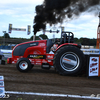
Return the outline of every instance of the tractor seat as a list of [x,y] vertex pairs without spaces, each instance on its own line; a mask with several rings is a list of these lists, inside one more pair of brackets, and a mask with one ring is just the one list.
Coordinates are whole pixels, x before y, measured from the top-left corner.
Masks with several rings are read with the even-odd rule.
[[69,35],[65,34],[63,34],[61,40],[60,39],[60,44],[67,43],[73,43],[74,41],[73,34],[71,33],[72,34],[71,36],[69,32]]
[[52,41],[53,40],[49,39],[47,41],[46,53],[49,53],[50,51],[50,49],[53,45]]

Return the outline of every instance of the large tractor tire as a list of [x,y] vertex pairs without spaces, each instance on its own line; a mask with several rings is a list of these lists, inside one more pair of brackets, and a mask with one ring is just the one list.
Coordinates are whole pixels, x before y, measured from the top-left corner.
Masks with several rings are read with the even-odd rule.
[[21,72],[27,72],[32,69],[32,66],[30,61],[26,58],[22,58],[18,60],[16,65],[17,69]]
[[54,59],[53,63],[55,68],[58,73],[59,71],[59,74],[64,75],[76,75],[80,73],[81,73],[81,72],[83,69],[84,65],[84,61],[85,57],[83,53],[78,47],[73,46],[69,45],[71,46],[66,46],[62,47],[56,51],[55,56],[54,54]]

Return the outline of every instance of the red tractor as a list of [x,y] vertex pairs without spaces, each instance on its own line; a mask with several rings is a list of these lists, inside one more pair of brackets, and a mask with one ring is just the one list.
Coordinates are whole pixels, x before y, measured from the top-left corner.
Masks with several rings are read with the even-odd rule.
[[[64,75],[75,75],[81,73],[82,69],[83,71],[84,64],[84,60],[85,58],[83,52],[80,50],[81,46],[77,44],[73,43],[74,37],[73,33],[71,32],[64,32],[64,30],[61,34],[61,39],[59,41],[57,40],[53,43],[51,39],[43,40],[39,40],[27,42],[21,43],[15,46],[12,52],[12,57],[7,59],[7,63],[9,64],[16,63],[16,66],[19,71],[23,72],[27,72],[32,69],[33,66],[36,65],[41,65],[42,68],[46,69],[50,69],[51,66],[54,66],[55,69],[59,74]],[[53,52],[52,50],[53,53],[51,55],[50,51],[54,44],[58,44],[56,46],[56,48]]]

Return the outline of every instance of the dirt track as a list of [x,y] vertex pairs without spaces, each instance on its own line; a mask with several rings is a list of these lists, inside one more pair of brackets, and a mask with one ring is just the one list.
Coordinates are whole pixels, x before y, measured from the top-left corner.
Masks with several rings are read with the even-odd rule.
[[[35,66],[31,71],[27,73],[23,73],[19,72],[16,68],[16,65],[11,65],[5,64],[7,65],[0,65],[0,75],[2,75],[4,76],[5,88],[6,91],[13,91],[30,92],[47,93],[64,94],[79,95],[86,96],[90,96],[92,94],[96,94],[94,95],[100,94],[100,78],[88,78],[85,76],[62,76],[55,72],[53,68],[49,70],[44,70],[39,67],[40,66]],[[51,98],[47,97],[31,96],[29,97],[33,99],[31,99],[27,96],[19,95],[20,96],[12,95],[10,99],[8,100],[14,100],[14,99],[14,98],[18,98],[23,97],[23,99],[22,100],[35,100],[36,97],[36,100],[65,100],[67,99],[66,98],[50,97]],[[69,98],[68,100],[84,100],[82,99],[77,99]],[[15,99],[16,100],[18,100],[19,99]]]

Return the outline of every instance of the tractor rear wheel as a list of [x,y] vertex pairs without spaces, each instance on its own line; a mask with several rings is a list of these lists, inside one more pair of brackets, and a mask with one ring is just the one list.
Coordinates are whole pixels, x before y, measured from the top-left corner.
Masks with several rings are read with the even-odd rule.
[[27,72],[32,69],[32,66],[30,61],[26,58],[22,58],[18,60],[16,65],[17,69],[21,72]]
[[83,52],[78,48],[74,46],[66,46],[62,47],[58,50],[56,52],[54,56],[54,62],[53,60],[54,66],[57,72],[59,72],[59,74],[64,75],[76,75],[80,73],[83,69],[84,65],[84,60],[85,58]]

